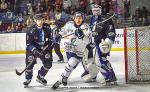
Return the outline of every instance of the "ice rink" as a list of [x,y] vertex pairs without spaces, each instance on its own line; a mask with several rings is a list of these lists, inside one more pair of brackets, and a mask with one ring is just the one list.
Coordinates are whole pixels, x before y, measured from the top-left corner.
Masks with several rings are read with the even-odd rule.
[[80,76],[81,76],[82,72],[83,72],[83,68],[81,64],[73,71],[68,81],[68,86],[66,87],[61,86],[58,90],[52,90],[51,87],[60,77],[61,74],[64,69],[65,63],[58,63],[57,60],[58,59],[56,55],[54,55],[53,67],[51,68],[46,77],[48,84],[47,86],[44,86],[40,84],[35,81],[36,79],[38,69],[41,67],[41,63],[39,59],[38,62],[35,66],[34,70],[34,74],[33,79],[31,83],[29,88],[24,88],[23,84],[24,80],[24,74],[21,76],[17,76],[15,73],[15,68],[21,71],[25,68],[25,56],[24,54],[10,55],[0,55],[0,92],[51,92],[55,91],[68,92],[88,92],[86,91],[93,92],[143,92],[150,92],[150,84],[125,84],[125,77],[124,60],[124,56],[122,51],[118,51],[120,52],[111,52],[111,56],[109,59],[113,67],[115,72],[118,79],[118,86],[106,87],[100,85],[99,81],[103,79],[102,78],[101,74],[98,75],[97,82],[91,83],[84,83]]

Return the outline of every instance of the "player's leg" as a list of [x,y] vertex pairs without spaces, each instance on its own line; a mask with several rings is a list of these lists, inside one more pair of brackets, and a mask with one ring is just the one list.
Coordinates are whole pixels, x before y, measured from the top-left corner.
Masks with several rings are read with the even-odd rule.
[[25,78],[26,80],[23,84],[26,86],[28,86],[32,79],[33,73],[33,69],[34,65],[36,62],[36,58],[35,57],[31,52],[27,51],[26,54],[26,66],[28,66],[28,64],[32,63],[31,66],[29,66],[25,72]]
[[66,52],[67,61],[69,61],[70,55],[69,53],[71,52]]
[[43,65],[39,71],[38,72],[37,80],[36,81],[44,85],[48,84],[47,83],[47,80],[44,78],[48,72],[49,70],[52,66],[52,55],[51,51],[47,50],[49,51],[46,51],[42,54],[44,54],[42,58],[40,58],[43,64]]
[[96,81],[97,73],[98,75],[99,70],[95,64],[94,59],[96,57],[93,57],[93,49],[89,49],[86,51],[85,52],[84,58],[82,63],[85,71],[84,72],[81,76],[82,79],[86,82],[92,82]]
[[67,82],[68,78],[72,72],[76,67],[79,63],[79,59],[75,58],[76,57],[71,57],[67,63],[65,67],[65,69],[61,76],[60,80],[57,81],[52,87],[53,89],[57,89],[61,83],[62,84],[65,86],[67,85]]
[[[100,83],[104,84],[117,81],[115,74],[110,62],[107,60],[108,52],[107,54],[103,54],[103,52],[101,56],[102,59],[101,63],[99,58],[96,59],[97,62],[96,63],[99,67],[100,65],[100,71],[104,78],[104,81]],[[96,57],[98,57],[97,55]]]
[[54,49],[59,58],[58,62],[64,62],[64,59],[62,54],[60,50],[60,44],[56,43],[54,45]]

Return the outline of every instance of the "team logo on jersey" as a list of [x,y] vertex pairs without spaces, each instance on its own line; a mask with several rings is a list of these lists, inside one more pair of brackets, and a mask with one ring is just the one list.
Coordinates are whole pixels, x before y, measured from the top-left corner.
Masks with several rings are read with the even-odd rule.
[[50,54],[48,52],[45,56],[45,59],[49,59],[50,58]]
[[113,28],[113,26],[111,25],[109,25],[109,30],[112,30]]

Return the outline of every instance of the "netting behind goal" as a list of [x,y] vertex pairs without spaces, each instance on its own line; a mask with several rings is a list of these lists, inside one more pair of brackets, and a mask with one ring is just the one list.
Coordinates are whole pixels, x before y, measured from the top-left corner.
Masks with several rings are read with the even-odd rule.
[[134,27],[132,28],[128,28],[124,30],[124,40],[125,56],[125,69],[126,83],[132,83],[139,82],[150,83],[150,27]]

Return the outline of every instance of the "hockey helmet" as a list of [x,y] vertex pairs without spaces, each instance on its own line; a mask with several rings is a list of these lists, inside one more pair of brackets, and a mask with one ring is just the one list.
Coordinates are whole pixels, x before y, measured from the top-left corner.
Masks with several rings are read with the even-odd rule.
[[84,21],[85,16],[84,15],[82,12],[75,12],[73,18],[74,21],[76,25],[80,26]]
[[85,17],[84,13],[83,13],[79,11],[78,11],[74,13],[73,19],[76,17],[82,17],[84,21]]
[[39,20],[43,19],[43,15],[41,14],[35,14],[34,18],[35,20]]
[[92,7],[92,11],[93,15],[101,15],[102,9],[101,11],[102,7],[100,5],[96,4],[95,3]]

